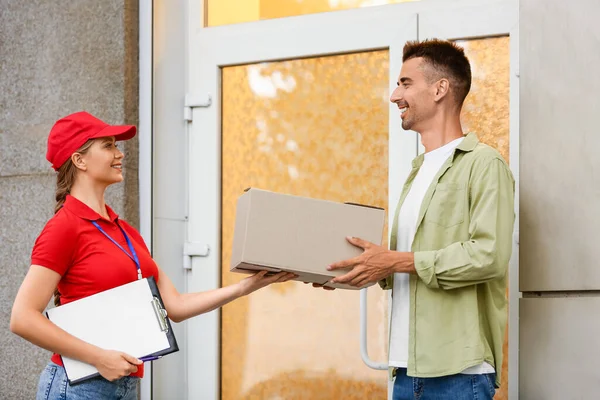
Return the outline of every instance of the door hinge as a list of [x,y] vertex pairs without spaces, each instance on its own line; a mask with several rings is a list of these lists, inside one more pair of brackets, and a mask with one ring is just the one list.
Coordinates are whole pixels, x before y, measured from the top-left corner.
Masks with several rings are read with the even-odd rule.
[[185,242],[183,248],[183,268],[189,270],[192,266],[192,257],[206,257],[210,254],[210,249],[208,245],[203,243],[193,242]]
[[192,95],[188,94],[185,96],[184,109],[184,120],[190,122],[193,120],[193,112],[192,114],[194,108],[206,108],[210,107],[212,103],[212,98],[208,92],[205,96],[199,95]]

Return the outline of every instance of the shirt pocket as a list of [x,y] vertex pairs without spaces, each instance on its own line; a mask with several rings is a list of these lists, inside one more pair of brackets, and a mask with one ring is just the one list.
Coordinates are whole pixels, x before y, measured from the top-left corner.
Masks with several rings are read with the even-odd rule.
[[465,185],[456,183],[439,183],[436,187],[430,203],[426,213],[426,220],[443,227],[451,227],[463,223],[465,218],[465,212],[464,208],[465,200]]

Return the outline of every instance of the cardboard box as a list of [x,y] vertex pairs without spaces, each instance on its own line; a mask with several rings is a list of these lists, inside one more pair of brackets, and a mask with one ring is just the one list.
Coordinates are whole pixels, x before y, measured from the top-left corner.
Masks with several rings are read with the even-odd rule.
[[363,251],[347,242],[346,236],[355,236],[381,246],[384,226],[385,211],[380,208],[354,204],[346,204],[277,193],[251,188],[239,197],[237,204],[235,228],[230,269],[232,272],[253,273],[262,270],[275,272],[288,271],[299,275],[297,281],[317,283],[336,288],[358,289],[348,285],[335,285],[327,283],[334,277],[345,274],[348,270],[327,271],[326,267],[332,263],[360,255]]

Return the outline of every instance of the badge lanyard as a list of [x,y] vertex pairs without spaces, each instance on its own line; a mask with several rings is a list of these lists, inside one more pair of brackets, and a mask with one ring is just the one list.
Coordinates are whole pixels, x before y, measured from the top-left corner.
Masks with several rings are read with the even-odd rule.
[[124,236],[131,253],[127,252],[123,247],[104,231],[96,221],[91,221],[94,226],[111,241],[129,257],[133,260],[136,265],[137,271],[138,280],[142,280],[142,274],[139,260],[134,248],[129,238],[122,227],[116,222],[118,227],[119,227]]

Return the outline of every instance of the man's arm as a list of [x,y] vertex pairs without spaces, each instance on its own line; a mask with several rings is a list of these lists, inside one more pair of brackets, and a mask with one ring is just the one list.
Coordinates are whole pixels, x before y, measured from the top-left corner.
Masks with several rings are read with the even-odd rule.
[[341,276],[332,279],[331,283],[340,283],[349,284],[353,286],[360,287],[370,283],[382,280],[388,277],[393,277],[394,272],[416,273],[414,262],[414,254],[409,252],[400,252],[388,250],[383,247],[358,238],[348,237],[347,240],[352,244],[365,250],[361,255],[354,258],[338,262],[328,266],[328,270],[345,269],[352,268],[349,272]]
[[511,254],[514,219],[514,181],[509,169],[501,159],[493,159],[475,176],[470,185],[471,202],[469,232],[471,237],[468,241],[454,243],[440,250],[414,252],[414,263],[416,272],[422,281],[430,288],[453,289],[477,284],[505,276]]
[[356,238],[348,238],[349,242],[365,250],[360,256],[333,264],[328,268],[332,269],[353,268],[350,272],[333,280],[334,283],[348,283],[358,287],[378,280],[383,289],[390,289],[394,272],[416,273],[427,286],[432,288],[451,289],[477,284],[504,276],[511,254],[514,219],[514,180],[506,164],[498,158],[490,161],[471,183],[471,199],[469,232],[470,236],[468,241],[454,243],[440,250],[414,252],[399,252],[390,250]]

